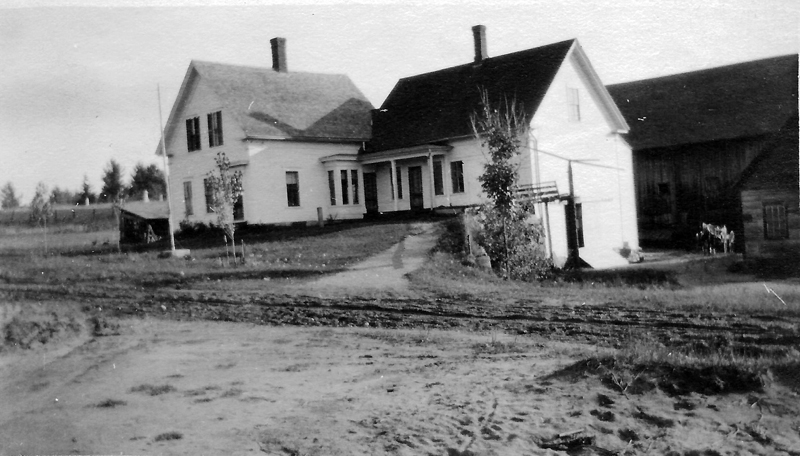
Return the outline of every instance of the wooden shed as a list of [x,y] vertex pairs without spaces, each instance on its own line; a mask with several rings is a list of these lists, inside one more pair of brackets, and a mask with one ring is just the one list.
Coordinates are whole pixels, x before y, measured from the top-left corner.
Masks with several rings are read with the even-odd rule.
[[745,259],[773,259],[800,263],[800,145],[798,139],[798,117],[796,115],[787,122],[778,138],[746,169],[738,186],[741,193],[741,207],[744,233]]
[[169,235],[168,210],[168,204],[164,201],[159,201],[149,202],[140,201],[123,204],[120,213],[120,243],[151,243]]

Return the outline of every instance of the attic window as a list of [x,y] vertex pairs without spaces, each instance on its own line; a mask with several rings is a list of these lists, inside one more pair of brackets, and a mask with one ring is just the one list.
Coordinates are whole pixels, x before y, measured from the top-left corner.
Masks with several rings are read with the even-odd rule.
[[195,151],[201,149],[200,128],[200,124],[199,117],[195,117],[186,120],[187,142],[189,152]]
[[579,93],[578,89],[574,88],[568,88],[567,91],[568,117],[569,121],[580,121],[580,114]]
[[222,120],[221,111],[216,111],[218,112],[211,113],[207,115],[208,127],[209,147],[223,146],[223,141]]

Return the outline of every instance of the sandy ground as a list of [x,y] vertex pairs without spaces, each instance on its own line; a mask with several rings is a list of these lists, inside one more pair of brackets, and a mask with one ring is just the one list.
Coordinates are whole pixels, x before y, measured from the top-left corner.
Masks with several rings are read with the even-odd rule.
[[[121,320],[116,335],[101,337],[78,336],[53,344],[2,353],[0,363],[0,454],[199,454],[348,455],[398,454],[465,455],[566,454],[541,447],[553,435],[581,431],[578,435],[595,438],[596,455],[603,450],[633,454],[690,454],[687,450],[709,450],[705,454],[789,454],[800,446],[800,423],[797,391],[774,382],[761,393],[670,397],[656,390],[628,397],[580,368],[563,369],[596,352],[589,346],[489,333],[361,328],[265,327],[239,323],[185,322],[130,318]],[[165,390],[162,394],[148,395],[147,385]],[[159,441],[159,436],[170,433],[181,438]],[[115,406],[101,407],[107,401],[121,401]]]

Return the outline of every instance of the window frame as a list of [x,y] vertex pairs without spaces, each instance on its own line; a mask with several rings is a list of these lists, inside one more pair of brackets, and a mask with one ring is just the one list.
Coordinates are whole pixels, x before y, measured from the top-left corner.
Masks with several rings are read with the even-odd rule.
[[[300,197],[299,178],[299,171],[293,170],[285,170],[286,187],[287,207],[293,208],[294,207],[301,207]],[[297,182],[291,183],[289,182],[289,178],[290,174],[295,176]]]
[[349,178],[349,174],[348,170],[340,170],[340,181],[342,197],[342,205],[350,205],[350,197],[349,193],[350,191]]
[[450,173],[451,181],[452,193],[455,194],[465,193],[464,164],[462,160],[450,161]]
[[188,153],[202,150],[201,130],[199,116],[195,116],[186,119],[185,124],[186,124],[187,144]]
[[204,187],[204,192],[206,208],[206,213],[214,213],[214,196],[212,187],[209,182],[209,179],[205,178],[203,181]]
[[330,206],[337,206],[336,189],[336,182],[334,172],[334,170],[328,170],[328,184],[330,196]]
[[567,100],[568,116],[568,120],[572,122],[577,122],[581,121],[580,102],[580,93],[578,88],[567,87]]
[[[788,213],[786,205],[781,201],[770,201],[763,203],[763,227],[765,240],[783,240],[789,238],[788,219]],[[770,216],[771,213],[775,215]]]
[[351,181],[350,185],[352,189],[353,195],[352,200],[352,204],[356,205],[360,204],[359,191],[359,171],[356,169],[350,169],[350,177]]
[[183,192],[184,200],[185,216],[188,217],[194,215],[193,207],[192,182],[190,181],[183,181]]
[[223,145],[222,110],[207,114],[209,148],[218,147]]
[[444,188],[443,165],[443,160],[433,160],[433,169],[434,191],[434,195],[439,196],[444,195]]

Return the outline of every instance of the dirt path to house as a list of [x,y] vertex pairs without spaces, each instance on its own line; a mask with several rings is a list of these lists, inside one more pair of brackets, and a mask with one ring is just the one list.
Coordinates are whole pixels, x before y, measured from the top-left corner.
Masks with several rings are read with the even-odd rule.
[[433,223],[414,223],[411,228],[409,236],[385,251],[352,266],[347,271],[327,276],[304,286],[310,294],[324,296],[337,296],[359,294],[372,291],[394,294],[407,294],[409,290],[409,282],[405,275],[417,269],[423,264],[428,253],[435,245],[438,235],[437,225]]

